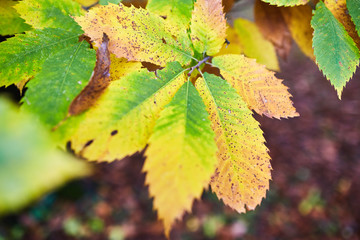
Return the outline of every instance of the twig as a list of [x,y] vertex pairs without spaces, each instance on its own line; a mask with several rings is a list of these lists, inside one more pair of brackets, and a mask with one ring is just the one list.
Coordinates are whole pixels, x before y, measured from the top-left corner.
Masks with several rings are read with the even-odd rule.
[[202,64],[207,62],[211,57],[212,56],[208,56],[206,57],[202,60],[200,61],[194,66],[188,69],[190,70],[188,74],[186,75],[190,76],[195,69],[199,69],[199,68]]

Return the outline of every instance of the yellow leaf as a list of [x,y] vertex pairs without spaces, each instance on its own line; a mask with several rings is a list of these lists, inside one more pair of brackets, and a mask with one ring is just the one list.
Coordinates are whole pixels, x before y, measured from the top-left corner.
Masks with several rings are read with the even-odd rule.
[[75,130],[70,121],[68,128],[72,129],[70,136],[72,147],[76,153],[90,160],[103,161],[111,161],[115,159],[121,159],[143,149],[146,144],[161,110],[171,99],[179,88],[186,80],[184,71],[178,62],[167,64],[167,67],[155,74],[144,69],[133,72],[118,81],[112,81],[95,106],[82,115],[78,115],[80,122]]
[[240,55],[233,55],[229,54],[229,55],[218,56],[213,59],[213,65],[219,68],[222,76],[234,87],[251,109],[255,110],[259,114],[263,114],[268,117],[281,118],[294,117],[299,115],[296,110],[292,105],[291,96],[287,90],[288,88],[282,84],[282,81],[274,76],[274,72],[267,70],[264,66],[257,63],[254,59],[250,59]]
[[283,16],[288,27],[294,40],[305,55],[315,61],[315,57],[313,51],[312,45],[312,41],[313,29],[311,28],[312,8],[308,5],[302,5],[304,6],[288,7],[280,7]]
[[358,47],[359,49],[360,47],[360,38],[356,31],[355,26],[351,19],[351,17],[348,12],[346,4],[346,0],[325,0],[324,2],[326,6],[340,23],[343,24],[343,25],[350,36],[354,41]]
[[167,62],[177,61],[183,64],[188,64],[192,58],[192,51],[190,45],[190,38],[187,42],[179,35],[175,35],[176,33],[172,32],[172,25],[159,16],[141,8],[127,7],[122,4],[116,5],[109,3],[109,5],[99,7],[92,9],[84,16],[74,18],[98,48],[101,43],[103,33],[107,34],[110,40],[109,47],[110,52],[114,53],[119,58],[123,57],[131,61],[145,61],[161,66],[165,66]]
[[96,4],[97,2],[98,4],[98,0],[77,0],[75,1],[79,3],[83,6],[88,7]]
[[211,188],[224,203],[235,209],[239,212],[245,212],[245,206],[251,210],[255,208],[266,194],[271,176],[271,172],[270,159],[267,148],[264,144],[265,140],[263,136],[258,122],[252,117],[252,113],[248,108],[246,104],[231,86],[225,81],[219,77],[204,72],[204,77],[197,80],[196,85],[210,115],[210,119],[212,123],[212,127],[216,135],[215,139],[218,147],[217,158],[218,156],[218,163],[216,171],[211,180]]
[[244,47],[244,55],[250,58],[255,58],[259,64],[264,64],[268,68],[272,70],[279,70],[279,67],[275,49],[273,45],[269,41],[264,38],[255,24],[245,19],[238,18],[234,22],[234,28],[239,36],[239,40]]
[[255,22],[266,39],[273,43],[279,56],[286,59],[290,51],[292,42],[291,34],[288,28],[282,15],[279,7],[270,5],[260,0],[256,0],[254,8],[254,14]]
[[228,43],[223,45],[221,49],[215,56],[229,54],[242,54],[244,51],[244,47],[241,42],[239,38],[239,36],[236,30],[230,26],[227,26],[226,33],[226,38],[228,41]]
[[111,65],[110,66],[110,77],[111,81],[122,80],[120,79],[135,71],[140,70],[142,66],[141,62],[133,61],[127,61],[126,58],[117,58],[115,54],[110,54]]
[[199,0],[195,2],[190,27],[191,33],[190,35],[196,51],[200,53],[206,53],[209,55],[214,55],[219,52],[221,48],[224,43],[226,35],[226,25],[225,14],[223,13],[222,0]]
[[149,186],[150,195],[154,197],[154,208],[157,209],[159,218],[164,220],[165,232],[168,236],[171,227],[175,220],[180,218],[185,211],[190,211],[194,199],[200,198],[204,187],[208,186],[211,176],[215,170],[215,166],[217,162],[216,155],[215,135],[211,128],[211,123],[202,100],[192,83],[189,81],[181,87],[172,100],[161,113],[160,117],[157,122],[152,135],[149,140],[149,146],[146,152],[147,158],[144,165],[144,169],[147,173],[146,178],[146,182]]

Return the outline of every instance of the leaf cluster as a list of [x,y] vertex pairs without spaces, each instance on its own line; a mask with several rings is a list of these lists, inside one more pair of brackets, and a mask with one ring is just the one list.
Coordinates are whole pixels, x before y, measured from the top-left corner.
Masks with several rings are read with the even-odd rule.
[[[255,47],[264,43],[270,45],[254,24],[244,20],[235,21],[234,30],[227,26],[221,0],[174,1],[150,0],[146,9],[125,6],[121,3],[116,4],[106,1],[106,5],[92,8],[86,12],[73,0],[23,0],[14,6],[24,26],[18,30],[18,34],[0,43],[0,86],[15,84],[21,89],[27,88],[21,100],[20,111],[36,115],[39,122],[48,129],[59,147],[71,146],[77,156],[93,161],[115,161],[145,149],[146,160],[143,169],[146,173],[146,180],[159,217],[164,222],[165,232],[169,234],[172,224],[186,211],[190,211],[193,201],[201,196],[203,189],[209,186],[223,202],[239,212],[254,209],[266,194],[271,176],[270,159],[259,124],[252,116],[252,110],[261,115],[278,119],[298,116],[285,85],[267,68],[249,57],[254,57],[274,70],[279,66],[273,63],[275,52],[268,58]],[[225,40],[227,35],[235,37],[227,50]],[[251,29],[255,29],[253,37]]]
[[[278,7],[273,6],[257,1],[255,5],[255,19],[264,27],[265,25],[260,23],[268,22],[272,27],[265,27],[264,35],[276,42],[275,38],[280,39],[284,37],[286,31],[280,29],[278,34],[265,30],[274,29],[278,29],[285,23],[287,24],[292,36],[304,53],[316,62],[319,68],[334,87],[340,99],[344,88],[346,84],[352,77],[359,63],[360,55],[360,6],[360,1],[356,0],[327,0],[315,2],[307,0],[295,0],[291,1],[285,0],[267,0],[265,1]],[[274,20],[271,13],[277,13],[278,17],[282,15],[283,19]],[[312,6],[316,7],[312,11]]]

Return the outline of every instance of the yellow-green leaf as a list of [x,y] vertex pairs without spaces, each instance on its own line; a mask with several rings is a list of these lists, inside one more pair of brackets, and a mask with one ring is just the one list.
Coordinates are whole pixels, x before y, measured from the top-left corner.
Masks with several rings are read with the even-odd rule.
[[[83,114],[76,117],[81,119],[78,127],[72,130],[70,138],[73,147],[76,153],[90,160],[105,161],[111,161],[115,159],[121,159],[143,149],[146,145],[160,112],[163,108],[171,99],[182,84],[186,81],[185,73],[178,62],[168,64],[166,68],[160,71],[156,74],[143,69],[134,72],[117,81],[112,81],[95,106]],[[73,128],[70,120],[68,128]]]
[[219,68],[221,74],[237,91],[246,103],[248,104],[249,108],[255,110],[258,114],[262,114],[268,117],[281,118],[293,117],[298,116],[296,110],[292,105],[291,96],[287,90],[288,88],[282,84],[282,81],[274,76],[274,72],[267,70],[264,66],[259,64],[253,59],[246,58],[242,55],[228,54],[230,55],[224,55],[213,58],[213,65]]
[[261,201],[266,194],[271,176],[271,170],[270,159],[263,135],[258,123],[252,116],[252,112],[248,109],[247,105],[230,85],[230,84],[219,77],[204,72],[204,77],[197,80],[196,85],[210,115],[213,129],[216,135],[216,141],[218,148],[217,156],[218,160],[217,168],[211,180],[211,188],[223,202],[239,212],[245,212],[245,204],[248,209],[254,209]]
[[85,87],[89,80],[95,64],[95,54],[93,50],[89,48],[89,45],[85,40],[71,46],[63,48],[56,53],[47,58],[43,65],[42,70],[26,85],[28,89],[25,94],[22,100],[23,103],[22,108],[37,115],[42,122],[50,128],[55,126],[67,116],[69,106],[73,100],[81,91]]
[[9,38],[5,41],[0,43],[0,86],[7,86],[13,84],[23,84],[40,72],[43,64],[52,54],[55,54],[65,48],[76,45],[78,42],[78,35],[63,29],[57,29],[48,28],[41,30],[37,29],[33,31],[29,31],[24,34],[17,34],[15,37]]
[[177,61],[184,65],[191,61],[193,53],[191,47],[190,39],[186,41],[182,38],[178,41],[181,35],[176,35],[172,30],[173,26],[168,22],[159,16],[146,10],[141,8],[127,7],[121,4],[117,5],[111,4],[105,6],[101,6],[90,10],[85,16],[75,18],[87,35],[95,42],[98,47],[101,43],[103,33],[107,34],[110,40],[109,47],[110,52],[114,53],[119,58],[123,57],[131,61],[145,61],[161,66],[165,66],[167,62]]
[[168,21],[172,22],[175,27],[178,26],[178,29],[187,30],[191,17],[192,9],[193,11],[194,0],[170,0],[172,1],[166,0],[149,0],[146,8],[151,12],[159,15],[163,17]]
[[234,28],[239,36],[239,40],[244,48],[244,55],[250,58],[255,58],[259,64],[264,64],[268,69],[275,70],[279,70],[279,67],[275,49],[271,42],[264,38],[256,25],[248,20],[239,18],[234,21]]
[[23,0],[18,3],[15,8],[19,13],[23,19],[25,19],[26,23],[34,27],[39,29],[48,28],[60,28],[79,33],[81,33],[80,28],[76,22],[70,16],[79,16],[82,14],[82,10],[80,4],[72,0]]
[[144,169],[147,173],[146,178],[146,182],[149,186],[150,195],[154,197],[154,208],[157,209],[159,218],[164,221],[165,233],[168,234],[173,223],[183,215],[184,211],[190,211],[193,200],[200,197],[204,187],[208,186],[211,176],[215,170],[215,166],[217,162],[216,153],[215,135],[211,128],[211,123],[203,102],[197,91],[190,81],[189,81],[181,87],[172,100],[161,113],[159,118],[154,128],[154,132],[149,140],[149,146],[146,152],[147,158],[144,165]]
[[11,35],[16,33],[20,33],[31,29],[31,26],[30,26],[24,22],[26,21],[24,21],[13,7],[16,3],[15,1],[11,0],[1,0],[0,9],[0,35]]
[[191,24],[190,28],[191,34],[190,34],[195,50],[199,53],[205,53],[209,55],[214,55],[219,52],[221,48],[224,43],[226,35],[226,22],[221,0],[197,0],[194,5],[194,9],[192,13]]
[[139,70],[142,66],[143,65],[139,62],[133,61],[128,61],[124,58],[117,58],[114,54],[110,54],[111,65],[110,66],[110,77],[111,81],[115,81],[121,79],[130,73]]
[[270,5],[285,6],[293,6],[304,5],[310,1],[308,0],[261,0],[263,1],[272,4]]
[[38,122],[35,117],[25,112],[21,112],[2,98],[0,100],[0,184],[0,215],[10,212],[13,212],[26,205],[55,188],[76,177],[80,177],[89,174],[90,170],[88,165],[63,152],[59,151],[46,130]]

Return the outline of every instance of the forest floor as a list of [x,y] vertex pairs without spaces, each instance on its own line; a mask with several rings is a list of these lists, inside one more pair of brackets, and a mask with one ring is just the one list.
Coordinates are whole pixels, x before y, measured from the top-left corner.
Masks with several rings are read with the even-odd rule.
[[[272,181],[266,198],[256,210],[241,215],[222,204],[211,191],[205,191],[201,200],[195,201],[192,212],[185,214],[183,220],[176,223],[171,234],[172,239],[360,239],[360,75],[359,71],[346,87],[340,101],[331,85],[322,75],[315,64],[293,48],[287,61],[281,63],[281,72],[276,75],[283,79],[292,95],[295,107],[300,114],[299,118],[278,120],[254,115],[261,124],[272,159]],[[116,240],[127,239],[164,239],[162,223],[157,221],[156,212],[152,210],[152,201],[149,197],[147,188],[144,184],[144,174],[140,171],[145,158],[140,153],[126,159],[108,164],[95,164],[95,172],[91,177],[71,182],[57,191],[46,196],[36,203],[16,215],[8,216],[0,220],[0,240],[15,239],[37,240],[104,239]]]

